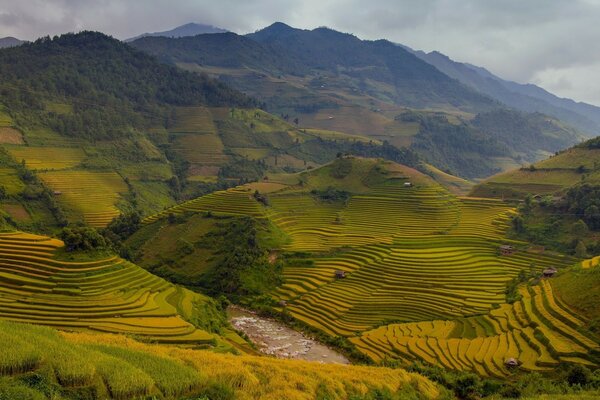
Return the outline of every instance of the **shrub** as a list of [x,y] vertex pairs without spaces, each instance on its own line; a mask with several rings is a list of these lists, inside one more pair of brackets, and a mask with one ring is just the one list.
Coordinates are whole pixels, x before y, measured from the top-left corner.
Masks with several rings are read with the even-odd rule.
[[106,247],[106,240],[96,229],[88,227],[69,227],[63,229],[60,235],[61,240],[65,243],[66,250],[70,252],[80,250],[92,250]]
[[585,386],[590,382],[592,377],[591,372],[587,367],[580,365],[572,365],[568,371],[567,370],[566,381],[570,386],[576,385]]

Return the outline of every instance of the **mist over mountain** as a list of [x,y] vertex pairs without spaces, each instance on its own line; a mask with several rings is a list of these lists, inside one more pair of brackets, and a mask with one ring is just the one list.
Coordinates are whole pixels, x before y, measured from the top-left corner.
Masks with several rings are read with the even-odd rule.
[[180,37],[193,36],[201,34],[205,34],[224,33],[229,31],[224,29],[210,25],[195,23],[188,23],[167,31],[149,33],[145,33],[125,40],[125,42],[129,42],[144,37],[167,37],[176,38]]

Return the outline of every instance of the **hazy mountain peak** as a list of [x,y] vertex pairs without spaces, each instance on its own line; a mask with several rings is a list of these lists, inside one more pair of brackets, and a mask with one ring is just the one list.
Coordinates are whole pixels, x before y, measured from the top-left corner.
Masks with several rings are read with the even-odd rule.
[[13,37],[8,37],[0,38],[0,48],[12,47],[21,45],[22,44],[26,42]]
[[142,37],[153,36],[161,36],[174,38],[190,36],[195,36],[201,34],[205,34],[224,33],[228,32],[227,30],[217,27],[211,25],[195,23],[188,23],[177,27],[171,30],[159,32],[147,33],[142,34],[125,40],[127,42],[133,41]]

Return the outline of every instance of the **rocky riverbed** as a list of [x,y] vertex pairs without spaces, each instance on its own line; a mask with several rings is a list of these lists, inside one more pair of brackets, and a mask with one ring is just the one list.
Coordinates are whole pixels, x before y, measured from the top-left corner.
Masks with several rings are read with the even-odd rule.
[[228,311],[230,323],[238,330],[245,333],[248,337],[257,347],[262,353],[280,358],[297,359],[327,363],[349,364],[348,359],[339,353],[320,343],[294,330],[275,320],[258,316],[257,314],[251,311],[237,307],[230,307]]

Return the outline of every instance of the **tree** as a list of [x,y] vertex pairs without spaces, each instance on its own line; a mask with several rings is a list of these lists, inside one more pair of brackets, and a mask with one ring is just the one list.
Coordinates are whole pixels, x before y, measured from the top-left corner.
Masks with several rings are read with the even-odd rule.
[[588,234],[589,230],[588,226],[587,225],[584,221],[580,219],[571,226],[571,231],[578,239],[582,239],[583,238]]
[[70,252],[80,250],[92,250],[106,247],[106,240],[96,229],[89,227],[71,227],[69,228],[64,228],[60,235],[61,240],[65,243],[66,250]]
[[512,224],[515,231],[515,232],[519,233],[523,233],[525,231],[524,220],[521,216],[518,215],[512,219]]
[[572,386],[575,385],[579,385],[583,386],[589,383],[591,379],[591,374],[590,370],[586,367],[581,365],[576,364],[571,367],[567,374],[566,380],[568,384]]
[[583,241],[579,240],[575,248],[575,253],[576,257],[581,258],[585,258],[587,255],[587,248],[584,243]]

